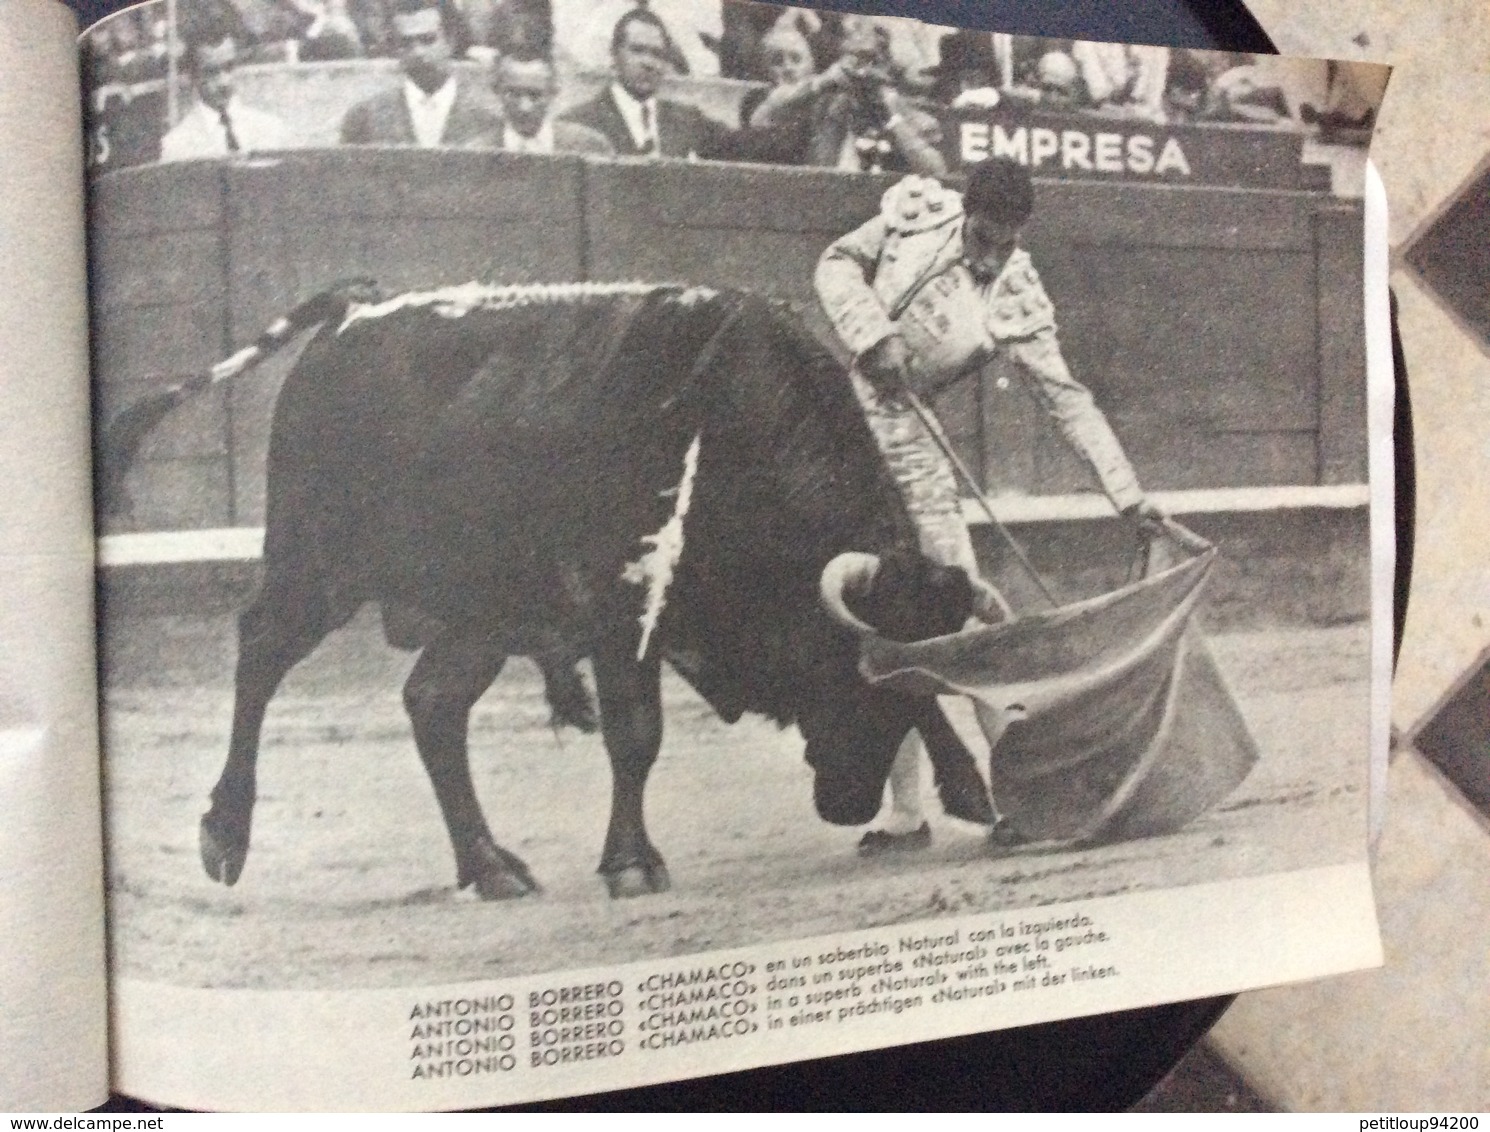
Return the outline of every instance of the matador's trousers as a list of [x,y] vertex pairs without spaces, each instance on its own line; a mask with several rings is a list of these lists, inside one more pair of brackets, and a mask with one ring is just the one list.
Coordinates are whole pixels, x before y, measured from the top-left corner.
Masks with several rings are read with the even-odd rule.
[[868,380],[855,369],[851,371],[851,381],[877,443],[902,494],[917,530],[921,552],[938,564],[963,567],[974,580],[981,576],[960,504],[960,494],[955,471],[915,411],[881,397]]

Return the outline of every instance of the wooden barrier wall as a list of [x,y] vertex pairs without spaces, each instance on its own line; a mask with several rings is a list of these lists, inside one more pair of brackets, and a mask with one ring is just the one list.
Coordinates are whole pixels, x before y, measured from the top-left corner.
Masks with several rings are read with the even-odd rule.
[[[324,284],[365,274],[394,290],[460,283],[640,279],[744,286],[797,301],[821,329],[809,282],[816,258],[833,238],[873,215],[888,179],[818,170],[678,163],[605,163],[491,153],[341,150],[298,153],[246,163],[204,162],[123,170],[97,179],[93,193],[95,348],[99,420],[179,374],[199,371],[249,341],[274,317]],[[1068,362],[1105,408],[1147,486],[1155,489],[1362,482],[1367,468],[1359,204],[1316,193],[1038,181],[1037,209],[1026,239],[1055,303]],[[293,350],[223,394],[212,394],[175,413],[153,434],[129,480],[133,509],[109,529],[140,530],[261,524],[268,415]],[[938,407],[961,448],[993,491],[1059,493],[1091,487],[1088,474],[1025,392],[986,381],[953,391]]]

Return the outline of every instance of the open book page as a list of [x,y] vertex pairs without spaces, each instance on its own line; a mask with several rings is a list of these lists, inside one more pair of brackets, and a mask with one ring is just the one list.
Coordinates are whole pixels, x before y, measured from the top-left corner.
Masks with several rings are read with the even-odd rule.
[[0,481],[6,486],[0,508],[0,877],[4,877],[0,916],[0,1110],[89,1108],[107,1097],[107,1026],[93,610],[93,559],[87,323],[76,31],[71,13],[52,0],[0,0],[0,249],[0,269],[9,283],[0,294]]
[[1367,125],[1386,76],[1312,62],[1028,39],[751,5],[553,2],[551,22],[514,3],[487,27],[412,3],[383,28],[350,17],[226,27],[193,2],[139,6],[88,36],[95,342],[101,407],[103,658],[118,1089],[184,1106],[450,1108],[588,1092],[1304,980],[1380,962],[1367,865],[1368,764],[1386,683],[1373,667],[1372,547],[1391,488],[1373,464],[1389,423],[1368,391],[1363,236]]

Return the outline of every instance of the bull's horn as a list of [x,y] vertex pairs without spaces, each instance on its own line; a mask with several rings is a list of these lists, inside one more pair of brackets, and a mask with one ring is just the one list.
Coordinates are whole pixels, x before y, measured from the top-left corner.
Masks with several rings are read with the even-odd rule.
[[876,555],[860,552],[844,552],[835,557],[825,567],[820,578],[820,594],[825,607],[837,621],[859,634],[872,635],[878,631],[855,615],[847,606],[844,595],[845,588],[851,584],[866,587],[872,582],[880,566],[880,559]]

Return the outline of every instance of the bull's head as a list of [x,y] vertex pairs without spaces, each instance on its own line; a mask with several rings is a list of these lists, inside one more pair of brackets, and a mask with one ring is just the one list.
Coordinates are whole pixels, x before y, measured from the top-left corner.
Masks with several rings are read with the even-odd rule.
[[963,569],[936,565],[921,555],[895,552],[884,557],[849,552],[829,562],[821,577],[821,597],[841,636],[817,693],[799,714],[799,725],[806,741],[806,759],[814,770],[814,801],[820,817],[835,824],[854,825],[870,822],[879,810],[888,773],[902,740],[928,706],[923,699],[869,685],[857,671],[858,639],[868,633],[900,640],[923,639],[957,631],[971,614],[974,594]]

